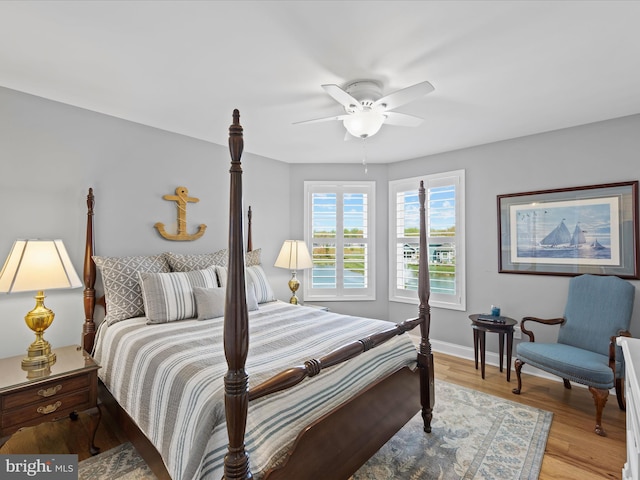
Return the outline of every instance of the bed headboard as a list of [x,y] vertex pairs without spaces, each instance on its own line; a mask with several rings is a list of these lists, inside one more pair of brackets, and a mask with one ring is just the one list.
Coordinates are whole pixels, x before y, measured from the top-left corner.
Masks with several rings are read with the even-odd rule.
[[84,288],[84,302],[85,320],[83,324],[82,335],[82,344],[85,351],[90,352],[92,351],[95,338],[96,328],[94,317],[96,300],[95,295],[96,267],[92,257],[94,253],[93,217],[94,215],[94,200],[93,189],[89,188],[87,199],[86,239],[83,274]]
[[[84,287],[83,296],[85,319],[83,323],[82,332],[81,343],[85,351],[92,352],[94,344],[96,332],[95,313],[96,306],[99,305],[106,309],[105,299],[104,295],[96,298],[96,293],[95,286],[97,274],[96,273],[96,266],[92,256],[96,255],[95,249],[94,226],[94,212],[95,200],[93,188],[89,188],[86,199],[87,209],[85,251],[84,255],[83,276]],[[252,209],[249,205],[247,216],[248,216],[247,227],[247,252],[253,251],[252,234]]]

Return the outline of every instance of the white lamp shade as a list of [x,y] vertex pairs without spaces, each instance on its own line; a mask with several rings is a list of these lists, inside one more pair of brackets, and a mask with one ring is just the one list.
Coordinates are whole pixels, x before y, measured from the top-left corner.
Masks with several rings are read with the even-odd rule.
[[365,110],[361,111],[358,111],[344,118],[343,123],[348,132],[352,135],[359,138],[366,138],[372,136],[378,132],[385,120],[385,116],[379,112],[371,110]]
[[299,270],[313,267],[313,263],[305,242],[300,240],[285,240],[274,265],[274,266],[291,270]]
[[0,274],[0,291],[5,293],[81,287],[82,284],[71,262],[62,240],[38,240],[19,240],[15,242]]

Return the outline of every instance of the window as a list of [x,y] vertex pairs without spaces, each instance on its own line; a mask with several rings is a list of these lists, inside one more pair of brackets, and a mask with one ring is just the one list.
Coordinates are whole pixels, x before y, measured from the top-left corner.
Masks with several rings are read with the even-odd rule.
[[310,248],[314,268],[305,271],[304,300],[342,301],[347,300],[375,300],[374,223],[375,205],[375,182],[325,182],[307,181],[305,185],[305,241]]
[[420,180],[423,180],[426,192],[426,203],[428,258],[430,277],[430,306],[460,310],[465,310],[464,239],[464,170],[390,181],[390,229],[390,301],[417,303],[419,244],[419,210],[418,189]]

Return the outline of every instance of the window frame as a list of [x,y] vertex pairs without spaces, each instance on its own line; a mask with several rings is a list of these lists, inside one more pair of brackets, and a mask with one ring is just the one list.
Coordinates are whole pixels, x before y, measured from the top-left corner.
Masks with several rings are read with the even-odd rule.
[[[398,240],[397,231],[398,219],[396,214],[397,210],[397,193],[404,191],[418,190],[419,182],[423,179],[427,197],[426,204],[427,228],[429,228],[429,188],[446,185],[448,179],[452,179],[451,184],[456,185],[455,202],[455,220],[456,230],[454,240],[456,256],[456,295],[431,292],[429,302],[432,307],[442,308],[462,311],[466,310],[465,241],[465,170],[450,171],[389,181],[389,301],[402,303],[419,304],[417,291],[397,288],[397,259],[396,244]],[[434,239],[446,237],[431,237],[427,236],[427,245],[437,243]],[[451,243],[448,237],[447,241]]]
[[[364,301],[376,299],[376,244],[375,240],[376,234],[375,222],[376,214],[376,181],[304,181],[304,239],[313,258],[313,243],[312,226],[313,207],[312,196],[317,193],[336,193],[336,208],[340,207],[342,211],[336,212],[336,232],[343,231],[340,237],[336,236],[336,249],[343,247],[345,243],[350,243],[344,235],[344,218],[343,195],[347,193],[367,193],[367,237],[360,243],[367,243],[366,257],[366,280],[367,288],[345,288],[341,282],[337,282],[336,288],[327,289],[313,288],[312,281],[313,268],[304,270],[303,301]],[[337,270],[336,275],[337,279],[342,279],[342,263],[345,258],[336,258]]]

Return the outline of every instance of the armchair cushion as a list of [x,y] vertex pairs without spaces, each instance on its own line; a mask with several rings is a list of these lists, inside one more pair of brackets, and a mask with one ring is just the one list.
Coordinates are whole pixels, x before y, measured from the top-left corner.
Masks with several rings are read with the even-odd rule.
[[565,310],[565,317],[566,321],[560,329],[558,337],[558,343],[570,345],[599,353],[608,356],[609,340],[612,336],[618,335],[622,330],[628,330],[633,307],[635,288],[631,283],[614,276],[582,275],[571,280],[569,287],[569,292]]
[[[602,355],[598,353],[564,344],[553,343],[524,342],[517,345],[517,357],[523,362],[568,380],[601,389],[611,389],[614,385],[614,378],[612,370],[608,364],[608,355]],[[620,362],[616,361],[616,370],[622,372],[622,367]]]

